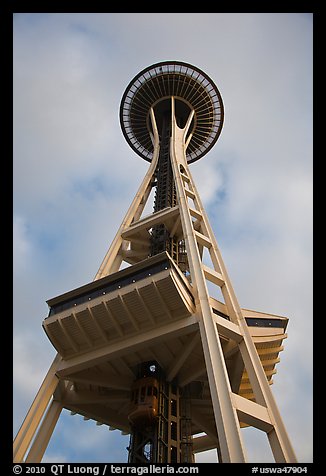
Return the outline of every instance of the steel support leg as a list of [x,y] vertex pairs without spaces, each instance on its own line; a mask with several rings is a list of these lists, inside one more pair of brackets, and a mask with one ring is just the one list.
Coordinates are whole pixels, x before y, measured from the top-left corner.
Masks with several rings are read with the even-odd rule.
[[27,463],[40,463],[48,444],[54,429],[63,407],[61,403],[57,401],[52,401],[41,424],[41,425],[28,454],[25,461]]
[[202,263],[198,248],[191,217],[189,212],[188,201],[184,188],[180,165],[184,169],[186,168],[185,157],[185,138],[192,116],[190,116],[184,129],[178,128],[174,115],[174,100],[172,97],[172,118],[171,159],[176,185],[182,223],[187,247],[189,264],[194,285],[197,291],[197,305],[201,315],[199,324],[209,383],[220,447],[223,462],[246,462],[245,454],[240,433],[240,426],[235,409],[232,404],[231,397],[231,389],[220,341],[216,326],[212,318],[212,313],[209,301],[209,296],[202,268]]
[[14,441],[13,450],[13,461],[18,463],[23,461],[24,456],[32,441],[34,435],[38,427],[51,398],[57,386],[59,381],[55,374],[58,366],[62,358],[57,354],[29,410],[21,427]]

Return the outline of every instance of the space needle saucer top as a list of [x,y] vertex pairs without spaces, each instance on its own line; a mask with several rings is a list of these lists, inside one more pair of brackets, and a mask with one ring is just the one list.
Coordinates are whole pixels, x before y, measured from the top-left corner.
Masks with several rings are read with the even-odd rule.
[[223,125],[224,113],[222,98],[215,84],[203,71],[187,63],[176,61],[165,61],[153,65],[143,70],[129,83],[122,97],[120,108],[120,122],[123,133],[128,143],[136,153],[149,162],[152,160],[154,147],[151,136],[151,129],[150,110],[153,108],[159,130],[165,114],[171,110],[171,97],[175,98],[175,115],[179,127],[184,127],[190,112],[194,109],[194,115],[188,133],[191,137],[186,150],[186,157],[188,164],[196,161],[205,155],[212,147],[218,139]]

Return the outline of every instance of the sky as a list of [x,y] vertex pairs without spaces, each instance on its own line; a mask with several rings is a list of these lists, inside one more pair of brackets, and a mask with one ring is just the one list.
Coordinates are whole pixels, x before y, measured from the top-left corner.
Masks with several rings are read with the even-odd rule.
[[[171,60],[187,62],[206,72],[217,86],[223,98],[226,117],[220,137],[209,153],[190,167],[241,307],[287,316],[289,320],[286,338],[272,389],[299,462],[313,462],[313,401],[312,370],[313,366],[312,245],[312,13],[15,13],[13,19],[13,170],[13,430],[16,434],[56,354],[41,325],[48,312],[46,300],[92,281],[149,165],[131,150],[124,138],[119,125],[119,105],[126,87],[137,72],[157,62]],[[43,462],[127,462],[128,437],[63,410],[44,456]],[[273,462],[266,435],[258,430],[242,429],[249,462]],[[215,450],[197,455],[196,462],[216,462]]]

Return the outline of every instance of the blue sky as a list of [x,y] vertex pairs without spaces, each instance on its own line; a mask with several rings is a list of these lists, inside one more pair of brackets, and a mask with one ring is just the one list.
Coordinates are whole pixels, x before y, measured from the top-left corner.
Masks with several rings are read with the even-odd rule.
[[[225,121],[219,141],[204,158],[190,166],[216,236],[241,307],[289,316],[288,335],[272,388],[299,461],[312,462],[312,343],[312,13],[151,13],[90,13],[54,14],[16,13],[14,17],[13,58],[14,100],[13,104],[14,134],[14,369],[14,434],[19,427],[56,353],[42,330],[41,323],[47,312],[46,300],[92,280],[148,167],[127,145],[119,126],[119,106],[122,95],[130,80],[142,69],[158,61],[173,60],[188,62],[206,72],[219,87],[225,107]],[[128,437],[63,411],[44,457],[47,462],[126,461]],[[266,443],[250,428],[243,431],[250,461],[273,461]],[[217,461],[214,451],[199,455],[196,461]]]

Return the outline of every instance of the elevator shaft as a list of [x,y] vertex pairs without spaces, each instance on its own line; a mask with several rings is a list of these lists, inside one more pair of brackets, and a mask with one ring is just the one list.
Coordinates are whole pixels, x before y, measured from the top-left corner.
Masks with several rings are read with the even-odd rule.
[[168,382],[163,372],[156,362],[145,362],[140,364],[138,373],[139,377],[134,383],[132,390],[131,403],[131,410],[129,414],[129,418],[131,425],[131,431],[128,462],[133,464],[194,462],[192,448],[190,401],[187,394],[183,396],[180,388],[173,382]]
[[[156,187],[154,203],[154,212],[157,212],[167,207],[173,207],[176,203],[176,194],[170,158],[170,154],[169,150],[170,146],[171,124],[171,119],[170,114],[167,112],[163,114],[160,133],[160,151],[156,173]],[[151,241],[151,255],[155,255],[164,251],[169,252],[172,256],[173,252],[173,240],[170,238],[169,233],[164,224],[159,224],[153,227]]]

